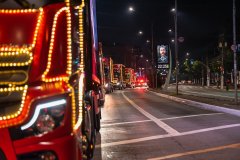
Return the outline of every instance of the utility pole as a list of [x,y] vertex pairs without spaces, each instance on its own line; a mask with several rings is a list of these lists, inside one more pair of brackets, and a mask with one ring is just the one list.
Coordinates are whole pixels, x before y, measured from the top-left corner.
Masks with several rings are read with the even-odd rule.
[[176,93],[178,96],[178,74],[179,70],[178,55],[178,46],[177,31],[177,19],[178,13],[177,4],[177,0],[175,0],[175,14],[174,18],[175,24],[175,55],[176,69]]
[[209,66],[208,53],[207,55],[206,63],[207,71],[207,87],[210,87],[210,70]]
[[223,89],[224,81],[224,67],[223,63],[224,51],[224,42],[220,43],[222,48],[221,59],[221,84],[220,88]]
[[153,50],[154,45],[153,40],[153,24],[152,22],[151,31],[151,52],[152,56],[151,54],[152,58],[151,62],[152,64],[152,88],[154,88],[154,63]]
[[219,44],[219,48],[221,48],[221,63],[220,72],[221,70],[220,77],[220,82],[221,80],[220,85],[220,89],[223,89],[224,87],[224,48],[228,47],[227,46],[227,42],[224,42],[224,38],[222,38],[221,42]]
[[172,55],[170,45],[169,46],[169,59],[170,63],[169,61],[170,64],[168,73],[167,78],[163,87],[163,89],[165,89],[166,90],[169,85],[171,76],[172,66]]
[[233,46],[234,50],[233,48],[234,56],[234,81],[235,97],[235,102],[236,104],[238,103],[238,99],[237,84],[237,63],[236,48],[236,11],[235,0],[233,0],[233,44],[234,48]]
[[[204,86],[204,64],[202,61],[202,72],[201,85]],[[203,57],[202,60],[203,61]]]

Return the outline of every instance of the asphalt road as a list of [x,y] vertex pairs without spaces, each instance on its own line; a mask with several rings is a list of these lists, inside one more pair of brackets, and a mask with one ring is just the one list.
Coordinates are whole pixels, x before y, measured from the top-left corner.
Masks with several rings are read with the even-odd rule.
[[97,136],[97,144],[93,160],[164,160],[236,160],[240,160],[240,117],[231,115],[204,110],[182,103],[175,102],[168,99],[163,98],[144,89],[127,89],[106,95],[106,101],[102,113],[101,129]]

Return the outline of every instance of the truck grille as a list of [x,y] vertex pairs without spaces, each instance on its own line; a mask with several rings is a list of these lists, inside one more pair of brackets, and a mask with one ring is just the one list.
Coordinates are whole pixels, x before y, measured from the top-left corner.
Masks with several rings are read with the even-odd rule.
[[18,112],[21,106],[25,88],[26,88],[26,84],[28,80],[28,75],[29,67],[31,63],[32,59],[32,55],[29,51],[29,49],[18,49],[14,51],[12,51],[10,47],[4,50],[0,50],[0,120],[1,118],[2,117],[6,117],[17,113],[20,114]]
[[4,92],[0,92],[0,117],[6,116],[7,115],[11,115],[17,112],[20,107],[23,95],[23,91],[13,91],[9,92],[5,91]]
[[0,160],[7,160],[6,157],[1,148],[0,149]]

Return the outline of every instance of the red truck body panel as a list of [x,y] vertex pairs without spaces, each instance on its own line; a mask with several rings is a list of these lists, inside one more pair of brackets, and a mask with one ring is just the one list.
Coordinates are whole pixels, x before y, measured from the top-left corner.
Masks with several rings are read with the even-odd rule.
[[[64,3],[45,6],[42,10],[36,10],[27,12],[26,10],[13,11],[9,10],[4,11],[0,11],[0,21],[5,23],[0,23],[0,52],[3,54],[9,52],[14,52],[15,55],[19,50],[31,52],[33,58],[29,64],[28,79],[24,86],[27,86],[26,95],[23,99],[24,103],[21,109],[13,116],[4,115],[3,117],[0,116],[0,155],[2,151],[8,160],[15,160],[20,155],[24,155],[32,152],[47,151],[52,151],[57,155],[58,160],[81,159],[81,152],[79,146],[79,139],[81,139],[81,133],[72,131],[77,118],[72,115],[77,111],[73,104],[73,89],[69,84],[67,79],[60,79],[57,77],[66,77],[70,76],[68,71],[69,65],[73,61],[69,60],[68,52],[69,46],[68,40],[67,11]],[[62,125],[50,133],[39,136],[31,136],[18,139],[13,139],[9,130],[11,128],[20,127],[31,119],[35,111],[36,102],[57,96],[64,97],[67,102],[66,111]],[[45,80],[43,76],[45,73],[45,78],[53,79],[51,82]],[[96,76],[93,80],[100,81]],[[0,92],[5,92],[4,88]]]

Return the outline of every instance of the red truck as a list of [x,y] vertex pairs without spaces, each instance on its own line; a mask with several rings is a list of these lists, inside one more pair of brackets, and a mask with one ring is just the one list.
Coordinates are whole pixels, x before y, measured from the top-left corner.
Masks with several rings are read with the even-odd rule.
[[125,76],[126,86],[130,88],[134,88],[135,86],[135,81],[136,79],[134,69],[130,68],[125,68]]
[[96,131],[100,131],[100,125],[101,111],[99,105],[99,98],[101,83],[99,69],[98,44],[96,28],[96,21],[95,0],[81,0],[72,2],[68,0],[62,1],[45,0],[41,1],[34,5],[36,9],[0,9],[0,100],[0,160],[68,160],[91,159],[93,156],[96,137]]
[[113,67],[113,72],[114,78],[113,83],[114,89],[119,88],[117,89],[121,90],[126,88],[125,77],[125,66],[122,64],[114,64]]
[[113,92],[114,89],[113,84],[113,62],[112,58],[104,57],[102,61],[103,61],[104,77],[104,86],[106,93],[110,93]]

